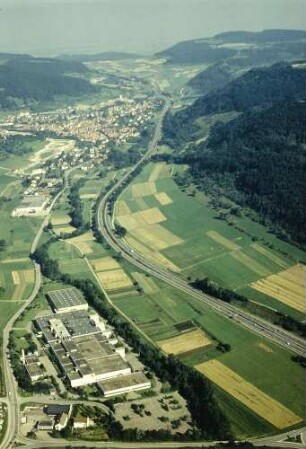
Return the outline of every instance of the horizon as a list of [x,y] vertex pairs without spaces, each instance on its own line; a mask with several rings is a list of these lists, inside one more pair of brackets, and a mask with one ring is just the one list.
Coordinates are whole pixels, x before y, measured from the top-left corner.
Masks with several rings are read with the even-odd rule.
[[144,0],[66,0],[59,2],[59,0],[9,0],[0,0],[0,53],[26,53],[35,56],[56,56],[62,54],[117,52],[135,53],[141,55],[151,55],[182,41],[209,37],[226,31],[261,31],[265,29],[284,29],[305,30],[304,18],[306,9],[304,3],[300,0],[216,0]]

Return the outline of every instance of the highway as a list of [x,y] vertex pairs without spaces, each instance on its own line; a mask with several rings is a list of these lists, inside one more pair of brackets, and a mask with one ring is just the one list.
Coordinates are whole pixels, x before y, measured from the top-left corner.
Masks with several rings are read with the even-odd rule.
[[[8,449],[12,447],[14,441],[18,434],[20,419],[20,398],[18,394],[18,386],[14,376],[10,362],[7,356],[8,350],[9,336],[15,322],[19,317],[33,301],[37,295],[41,286],[42,280],[40,266],[34,262],[35,276],[35,283],[32,291],[29,297],[7,323],[3,331],[3,374],[6,391],[6,397],[4,401],[7,405],[7,419],[8,425],[4,436],[0,445],[0,449]],[[30,250],[30,254],[34,253],[41,237],[45,226],[48,224],[51,212],[55,204],[68,185],[68,179],[71,172],[75,167],[74,168],[66,172],[64,176],[64,183],[62,188],[53,199],[47,214],[42,223],[32,242]]]
[[[178,274],[154,264],[128,246],[124,240],[117,237],[114,231],[113,215],[108,212],[111,198],[115,197],[119,189],[126,185],[130,177],[139,166],[153,155],[161,136],[163,119],[170,106],[170,101],[166,100],[147,152],[132,169],[127,172],[106,194],[99,203],[97,211],[98,224],[100,232],[111,247],[130,263],[151,275],[160,279],[172,286],[190,295],[198,301],[203,302],[224,316],[235,321],[262,336],[268,338],[300,355],[304,355],[305,344],[303,340],[289,333],[282,329],[249,314],[229,304],[223,302],[211,296],[204,294],[193,288]],[[59,439],[55,441],[41,442],[32,441],[19,435],[20,407],[24,400],[18,396],[17,385],[12,372],[10,364],[6,356],[10,331],[21,313],[29,306],[36,296],[41,285],[41,274],[39,265],[34,264],[36,274],[34,287],[30,296],[10,320],[5,327],[3,335],[3,367],[7,396],[2,400],[7,404],[8,424],[6,432],[0,446],[1,449],[8,449],[13,447],[14,441],[18,440],[22,444],[19,448],[31,449],[42,447],[54,447],[67,446],[67,441]],[[121,448],[129,449],[136,448],[166,448],[203,447],[211,446],[217,442],[192,442],[188,443],[170,442],[147,443],[101,442],[90,442],[80,441],[72,443],[74,447]],[[49,209],[49,213],[44,220],[32,243],[31,254],[35,251],[44,228],[48,222],[52,208],[67,186],[69,172],[65,176],[63,188],[54,199]],[[283,436],[267,438],[252,443],[256,445],[269,444],[286,448],[302,448],[302,444],[290,442],[280,442]],[[300,433],[306,430],[302,429],[294,432]]]
[[304,356],[305,352],[305,341],[301,338],[285,330],[247,312],[233,305],[201,292],[190,286],[186,280],[182,278],[179,274],[158,265],[148,260],[129,246],[123,238],[119,238],[116,234],[114,226],[114,218],[110,211],[110,202],[127,183],[134,173],[144,161],[149,159],[154,153],[161,135],[162,123],[165,115],[171,103],[167,99],[147,152],[134,167],[129,170],[106,194],[101,200],[97,209],[97,217],[99,230],[107,243],[126,260],[147,273],[190,295],[198,301],[206,304],[224,316],[246,327],[253,332],[267,338],[299,355]]

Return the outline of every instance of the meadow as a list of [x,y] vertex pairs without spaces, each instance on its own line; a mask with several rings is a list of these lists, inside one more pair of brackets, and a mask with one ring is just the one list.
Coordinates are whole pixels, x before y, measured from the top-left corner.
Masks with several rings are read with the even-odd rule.
[[[303,320],[301,300],[292,294],[293,298],[290,298],[288,288],[282,296],[273,293],[271,288],[265,287],[269,282],[269,276],[284,272],[293,267],[299,274],[299,283],[303,277],[303,267],[297,270],[300,262],[305,257],[299,249],[280,240],[259,224],[242,215],[233,217],[234,224],[230,226],[226,221],[222,220],[203,195],[182,191],[171,177],[178,167],[164,164],[149,164],[121,195],[115,210],[115,215],[118,222],[128,230],[126,239],[130,245],[152,259],[158,257],[160,262],[164,259],[164,265],[171,269],[171,263],[185,278],[194,279],[207,277],[221,286],[245,295],[250,299],[289,315],[297,319]],[[262,288],[255,283],[268,279]],[[150,220],[147,213],[151,213]]]

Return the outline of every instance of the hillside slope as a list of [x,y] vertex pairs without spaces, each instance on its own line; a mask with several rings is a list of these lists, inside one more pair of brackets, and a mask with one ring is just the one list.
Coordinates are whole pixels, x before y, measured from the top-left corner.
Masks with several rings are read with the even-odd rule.
[[45,58],[33,58],[29,56],[11,56],[2,54],[0,60],[0,108],[11,108],[30,104],[34,102],[38,103],[46,101],[51,101],[57,96],[78,96],[91,93],[96,92],[97,88],[88,81],[82,78],[88,71],[86,67],[82,64],[77,62],[60,61],[55,59]]

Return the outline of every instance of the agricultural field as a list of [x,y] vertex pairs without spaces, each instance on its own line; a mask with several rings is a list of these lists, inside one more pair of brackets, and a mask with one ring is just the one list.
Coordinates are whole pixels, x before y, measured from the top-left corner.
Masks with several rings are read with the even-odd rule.
[[[137,251],[144,254],[151,260],[159,263],[170,269],[181,273],[184,277],[194,279],[207,277],[221,286],[234,290],[245,295],[251,300],[289,315],[299,320],[304,320],[303,311],[305,310],[302,297],[302,276],[303,266],[298,264],[304,257],[302,251],[278,239],[267,231],[264,227],[243,216],[233,216],[231,226],[225,221],[220,219],[204,195],[182,191],[171,177],[181,168],[163,163],[149,164],[127,189],[121,195],[115,207],[115,215],[117,222],[127,230],[126,241]],[[293,291],[291,279],[298,280],[298,285]],[[301,267],[293,274],[290,270],[297,265]],[[280,276],[276,281],[273,275]],[[287,299],[290,290],[291,300]]]
[[236,399],[241,402],[275,427],[279,429],[282,429],[290,427],[301,422],[302,418],[294,413],[278,402],[242,378],[233,371],[217,360],[211,360],[195,366],[195,368],[213,382],[219,386]]

